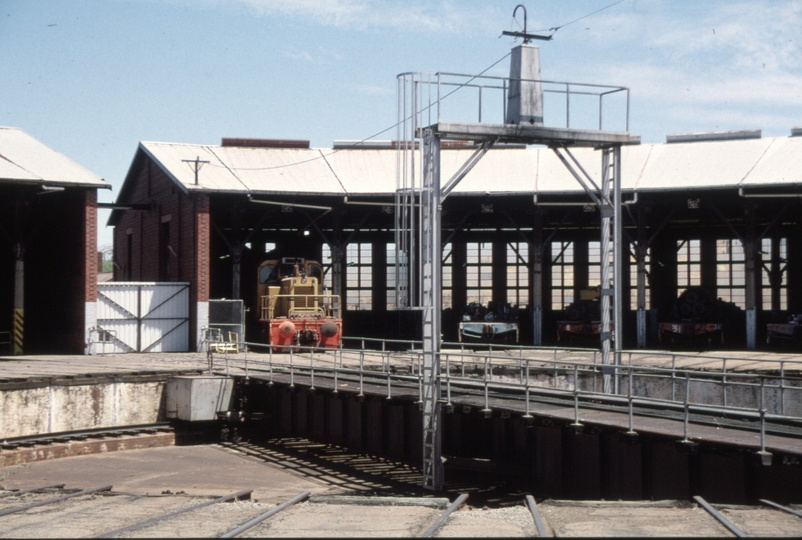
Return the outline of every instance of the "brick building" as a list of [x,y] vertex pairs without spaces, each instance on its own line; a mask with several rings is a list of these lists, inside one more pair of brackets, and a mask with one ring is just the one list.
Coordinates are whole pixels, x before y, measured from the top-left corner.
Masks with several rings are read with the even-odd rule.
[[[414,337],[414,314],[394,309],[396,152],[392,142],[336,143],[332,149],[312,149],[306,141],[224,139],[220,146],[141,142],[116,204],[130,208],[115,210],[109,223],[115,227],[115,280],[187,281],[191,283],[191,344],[207,321],[208,298],[242,298],[250,311],[248,341],[265,341],[257,323],[256,268],[261,261],[278,256],[305,257],[323,262],[328,287],[343,299],[346,336]],[[649,311],[649,346],[656,345],[656,322],[670,319],[677,298],[687,286],[702,286],[732,305],[738,313],[731,326],[734,347],[743,349],[747,311],[756,323],[750,343],[761,343],[767,323],[802,311],[802,237],[799,233],[802,137],[761,138],[758,131],[748,137],[625,146],[622,150],[622,185],[626,208],[624,231],[633,259],[623,264],[625,346],[634,346],[636,310]],[[521,309],[521,340],[531,344],[534,335],[542,335],[542,344],[555,343],[556,322],[583,289],[597,285],[599,265],[599,215],[579,185],[549,148],[505,146],[492,148],[443,203],[443,339],[455,341],[462,310],[471,302],[510,304]],[[444,142],[440,162],[443,178],[450,178],[474,151],[463,144]],[[598,170],[599,153],[589,147],[571,150],[592,171]],[[635,302],[638,272],[647,278],[644,302]],[[533,324],[535,309],[543,313]]]
[[85,351],[90,329],[96,325],[97,275],[97,189],[111,189],[110,185],[94,174],[17,128],[0,127],[0,265],[0,343],[11,342],[4,347],[11,353],[81,353]]

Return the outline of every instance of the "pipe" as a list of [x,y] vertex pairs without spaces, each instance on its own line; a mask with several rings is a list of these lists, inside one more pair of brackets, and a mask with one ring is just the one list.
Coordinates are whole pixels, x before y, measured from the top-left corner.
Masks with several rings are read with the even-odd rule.
[[744,187],[739,187],[738,192],[739,196],[745,198],[802,198],[802,194],[781,193],[777,194],[744,194]]
[[381,206],[383,207],[392,206],[396,205],[394,201],[390,202],[381,202],[359,201],[349,201],[347,195],[344,198],[344,204],[356,205],[375,206]]
[[[590,204],[596,204],[591,202],[575,202],[571,201],[561,202],[538,202],[538,195],[535,193],[533,196],[533,203],[538,206],[580,206],[584,207]],[[637,204],[638,200],[638,193],[635,191],[633,199],[621,202],[622,206]],[[798,196],[802,197],[802,195]]]
[[543,537],[548,537],[549,535],[541,516],[537,508],[536,502],[533,496],[527,495],[525,499],[529,509],[534,519],[538,534],[538,536]]
[[106,533],[98,538],[108,538],[127,531],[135,530],[166,519],[207,506],[222,502],[226,502],[230,500],[249,498],[253,490],[244,490],[187,508],[170,513],[142,522],[131,525],[130,526]]
[[248,198],[250,202],[255,203],[272,205],[281,206],[285,206],[302,208],[322,210],[329,212],[333,209],[330,207],[319,206],[294,203],[281,202],[252,199],[249,194]]
[[0,494],[0,498],[3,498],[11,496],[18,496],[27,493],[42,491],[48,489],[59,489],[64,488],[65,484],[53,484],[40,487],[27,489],[23,490],[12,490],[4,494]]
[[739,538],[748,536],[739,529],[731,522],[708,503],[701,496],[694,496],[693,499],[705,509],[709,513],[723,525]]
[[233,538],[257,525],[258,524],[292,505],[307,499],[312,494],[308,491],[305,491],[278,506],[277,506],[258,516],[238,527],[220,536],[220,538]]
[[759,502],[763,504],[774,508],[794,515],[798,517],[802,518],[802,513],[796,511],[784,506],[782,506],[771,501],[764,499],[759,499]]
[[441,516],[420,535],[421,538],[427,538],[433,535],[442,524],[446,521],[450,514],[461,507],[468,498],[468,494],[461,494],[445,511]]
[[58,502],[73,497],[85,495],[101,491],[108,491],[112,489],[112,484],[84,490],[59,497],[36,502],[28,505],[8,509],[0,512],[0,516],[4,516],[10,514],[45,505]]

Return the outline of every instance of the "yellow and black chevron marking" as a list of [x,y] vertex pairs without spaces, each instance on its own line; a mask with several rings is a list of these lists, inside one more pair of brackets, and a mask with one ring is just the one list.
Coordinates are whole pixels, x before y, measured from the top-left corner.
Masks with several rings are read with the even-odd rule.
[[12,354],[17,355],[23,354],[24,317],[24,309],[14,309],[14,314],[12,338]]

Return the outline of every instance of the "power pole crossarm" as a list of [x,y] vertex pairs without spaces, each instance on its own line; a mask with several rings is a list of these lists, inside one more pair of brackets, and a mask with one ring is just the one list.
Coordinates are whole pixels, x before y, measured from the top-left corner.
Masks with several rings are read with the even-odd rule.
[[191,164],[194,172],[194,184],[197,185],[199,184],[198,176],[200,170],[204,164],[211,163],[207,160],[200,160],[198,155],[194,160],[180,160],[183,162]]

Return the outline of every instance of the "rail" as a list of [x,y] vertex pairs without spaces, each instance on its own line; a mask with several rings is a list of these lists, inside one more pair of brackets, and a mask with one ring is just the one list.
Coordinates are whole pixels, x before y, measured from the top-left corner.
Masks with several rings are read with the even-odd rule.
[[109,491],[112,489],[112,485],[103,485],[105,486],[94,487],[54,498],[36,502],[22,506],[7,509],[0,511],[0,517],[15,513],[22,512],[34,508],[46,505],[57,503],[70,498],[93,494],[94,493],[102,491]]
[[[735,371],[725,362],[722,369],[678,365],[676,353],[667,356],[674,359],[666,365],[638,364],[641,352],[624,353],[627,364],[615,366],[602,365],[600,352],[589,350],[569,350],[521,347],[479,351],[464,347],[441,351],[439,377],[442,390],[442,403],[453,408],[453,401],[465,396],[480,396],[485,412],[492,412],[491,399],[502,397],[520,402],[525,417],[530,417],[534,401],[557,400],[574,408],[574,425],[581,426],[582,411],[597,410],[601,407],[628,415],[630,432],[635,432],[635,418],[661,416],[683,421],[685,442],[690,439],[689,426],[696,423],[718,424],[723,422],[738,428],[760,432],[760,451],[766,451],[766,431],[798,434],[802,426],[802,362],[789,359],[768,361],[750,358],[745,361],[776,369],[760,373]],[[230,375],[236,373],[248,377],[258,375],[272,382],[280,374],[293,386],[302,379],[313,390],[321,378],[333,380],[335,392],[340,378],[355,382],[359,396],[364,394],[366,384],[384,387],[387,399],[401,390],[416,389],[421,396],[423,353],[416,342],[383,340],[376,349],[323,349],[299,346],[283,346],[284,353],[275,352],[270,344],[240,343],[242,353],[219,355],[209,352],[209,370]],[[613,375],[617,382],[615,393],[603,393],[602,382],[604,375]],[[370,338],[359,338],[356,343],[367,344]]]
[[98,538],[110,538],[120,534],[150,526],[155,523],[169,519],[179,515],[197,510],[211,505],[234,500],[249,499],[253,491],[252,489],[242,490],[237,492],[186,508],[165,514],[103,534]]

